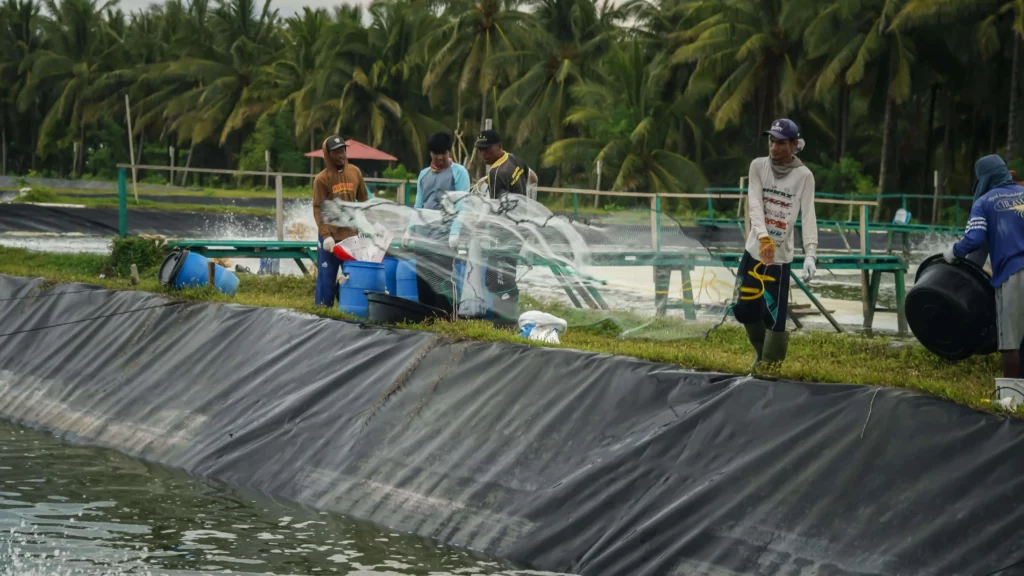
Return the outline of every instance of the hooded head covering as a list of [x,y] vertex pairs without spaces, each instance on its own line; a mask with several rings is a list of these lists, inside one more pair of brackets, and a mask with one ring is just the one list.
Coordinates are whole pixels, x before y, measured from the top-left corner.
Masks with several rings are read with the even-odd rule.
[[330,151],[343,146],[347,146],[347,142],[342,136],[334,135],[325,139],[322,145],[322,149],[325,167],[337,171],[341,170],[344,166],[338,167],[332,158],[331,159]]
[[998,155],[993,154],[984,157],[978,160],[975,165],[975,173],[977,178],[977,182],[974,193],[974,201],[977,201],[983,195],[996,188],[1013,184],[1013,178],[1004,160]]

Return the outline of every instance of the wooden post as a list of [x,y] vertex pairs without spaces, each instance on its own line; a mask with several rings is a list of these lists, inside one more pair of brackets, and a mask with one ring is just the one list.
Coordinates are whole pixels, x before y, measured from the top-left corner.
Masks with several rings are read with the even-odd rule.
[[208,285],[215,288],[215,275],[216,265],[213,260],[208,260]]
[[275,174],[275,181],[276,203],[276,221],[277,241],[283,241],[284,237],[284,222],[283,199],[283,178],[281,174]]
[[132,177],[133,191],[136,202],[138,204],[137,181],[137,171],[135,167],[136,162],[135,159],[130,109],[130,103],[128,94],[125,94],[126,114],[130,152],[132,167]]
[[[597,173],[595,190],[599,191],[601,190],[602,160],[598,160],[596,166]],[[599,207],[599,201],[600,195],[595,195],[594,202],[594,207],[595,209]]]
[[406,206],[407,204],[406,197],[407,199],[407,182],[403,182],[398,186],[397,191],[397,196],[396,200],[398,204],[402,206]]
[[[869,310],[869,306],[873,306],[870,300],[869,274],[867,270],[862,270],[861,275],[862,303],[864,322],[864,327],[868,328],[873,314],[873,310]],[[870,250],[868,234],[868,205],[861,205],[859,210],[860,214],[859,228],[860,242],[860,254],[866,256]]]
[[269,150],[265,150],[265,169],[266,173],[265,180],[265,187],[268,188],[270,187],[270,159],[271,155]]
[[131,278],[131,284],[136,287],[140,282],[140,280],[136,264],[132,263],[130,266]]
[[2,143],[2,172],[4,176],[6,176],[7,170],[7,153],[6,130],[6,124],[3,128]]
[[170,165],[169,170],[169,184],[173,186],[174,180],[174,171],[176,156],[176,152],[175,148],[172,144],[169,148]]

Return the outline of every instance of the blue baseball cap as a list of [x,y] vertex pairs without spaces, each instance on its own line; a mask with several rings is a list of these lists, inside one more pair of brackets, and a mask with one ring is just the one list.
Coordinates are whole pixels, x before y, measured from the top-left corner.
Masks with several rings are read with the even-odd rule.
[[790,140],[795,139],[799,139],[800,135],[799,129],[796,123],[789,119],[776,119],[772,124],[771,128],[763,133],[763,135],[769,135],[778,139]]

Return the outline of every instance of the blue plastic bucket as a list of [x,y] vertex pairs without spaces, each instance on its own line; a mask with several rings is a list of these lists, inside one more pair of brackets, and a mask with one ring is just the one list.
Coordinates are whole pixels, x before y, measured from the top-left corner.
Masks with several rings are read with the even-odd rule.
[[[167,257],[161,267],[159,275],[162,284],[171,286],[175,289],[204,286],[208,284],[208,259],[200,254],[186,250],[179,252],[174,252]],[[239,283],[238,277],[231,271],[216,263],[215,270],[214,283],[217,290],[232,297],[236,293]]]
[[385,264],[360,261],[343,261],[342,266],[342,271],[347,277],[346,281],[339,286],[338,309],[348,314],[361,318],[367,318],[368,312],[368,302],[364,291],[384,293],[386,286]]
[[391,295],[397,295],[396,290],[396,270],[399,264],[399,259],[392,257],[385,257],[383,261],[385,272],[385,277],[387,293]]
[[396,279],[396,291],[392,295],[416,302],[418,302],[418,291],[416,265],[415,260],[401,260],[397,262]]

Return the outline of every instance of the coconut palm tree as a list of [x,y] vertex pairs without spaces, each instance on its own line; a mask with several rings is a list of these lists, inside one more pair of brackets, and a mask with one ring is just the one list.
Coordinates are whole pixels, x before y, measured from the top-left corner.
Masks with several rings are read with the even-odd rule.
[[[38,97],[34,92],[24,90],[31,83],[31,70],[22,66],[23,62],[29,61],[40,47],[42,39],[39,26],[39,3],[33,0],[5,0],[0,7],[0,73],[0,82],[3,86],[0,98],[3,108],[2,129],[2,171],[6,175],[8,137],[14,132],[28,131],[31,144],[28,151],[33,167],[35,159],[35,121],[38,116]],[[19,103],[19,97],[22,93],[24,97]]]
[[210,23],[213,40],[210,44],[195,49],[200,55],[182,57],[163,68],[160,73],[165,82],[191,81],[192,88],[168,101],[165,114],[177,117],[170,128],[188,135],[188,140],[194,145],[216,137],[219,145],[223,146],[231,134],[251,123],[274,104],[271,102],[259,102],[247,97],[247,90],[256,80],[259,73],[272,61],[279,39],[275,26],[276,11],[271,10],[271,0],[264,0],[261,9],[251,0],[221,0],[212,12]]
[[607,59],[605,77],[600,80],[582,83],[572,89],[583,104],[572,109],[565,121],[581,130],[585,136],[562,139],[552,144],[543,154],[542,165],[568,168],[583,168],[587,171],[599,159],[608,174],[613,177],[612,191],[675,192],[698,191],[706,185],[700,167],[690,159],[677,152],[683,143],[678,141],[679,131],[674,128],[681,122],[687,124],[685,100],[667,101],[662,98],[662,87],[667,78],[666,69],[658,59],[665,56],[651,56],[637,39],[613,47]]
[[498,102],[499,107],[512,109],[510,125],[517,127],[512,136],[516,142],[525,143],[532,135],[559,141],[564,136],[565,116],[571,105],[571,87],[587,78],[591,78],[614,39],[615,31],[602,16],[593,0],[540,0],[534,4],[533,16],[537,25],[531,36],[532,40],[521,50],[495,56],[495,62],[508,62],[511,66],[522,61],[525,69],[509,87],[504,90]]
[[458,117],[462,118],[462,98],[470,89],[481,98],[481,126],[488,116],[488,100],[500,77],[508,77],[508,70],[503,71],[496,63],[493,57],[504,52],[514,51],[517,41],[523,39],[527,15],[517,9],[516,0],[453,0],[449,12],[451,22],[439,28],[423,41],[423,53],[431,55],[428,68],[422,82],[423,94],[429,94],[448,74],[457,73],[458,81],[455,96],[458,100]]
[[432,115],[428,99],[417,88],[421,85],[425,64],[421,59],[410,56],[435,27],[432,17],[425,7],[405,2],[376,2],[370,9],[372,21],[367,33],[367,45],[372,55],[362,59],[341,91],[341,98],[333,102],[339,114],[335,130],[364,135],[371,145],[380,147],[386,140],[392,149],[408,152],[406,160],[417,165],[426,158],[425,142],[430,132],[446,129],[444,124]]
[[754,105],[756,126],[761,127],[772,118],[781,116],[794,108],[801,88],[797,68],[800,45],[799,21],[810,13],[806,8],[811,3],[804,0],[699,0],[687,6],[690,11],[686,18],[694,24],[674,35],[682,44],[673,55],[672,62],[697,64],[689,86],[695,95],[711,94],[708,110],[717,131],[740,121],[748,103]]
[[79,144],[73,172],[77,173],[83,164],[85,132],[87,127],[93,125],[105,112],[101,103],[89,99],[90,88],[108,72],[119,67],[114,54],[123,49],[102,14],[113,4],[100,4],[95,0],[47,0],[46,6],[51,16],[42,21],[45,38],[43,47],[22,63],[22,70],[31,70],[31,81],[23,88],[24,97],[30,100],[34,91],[47,90],[56,95],[56,100],[47,113],[39,130],[37,152],[44,155],[59,138],[68,137]]
[[1000,27],[1008,26],[1012,37],[1012,55],[1008,110],[1008,126],[1006,148],[1010,157],[1016,154],[1016,136],[1019,113],[1020,55],[1022,38],[1024,38],[1024,0],[909,0],[891,23],[891,29],[901,31],[929,27],[956,25],[979,19],[976,30],[978,45],[983,55],[992,55],[998,50],[1000,43]]

